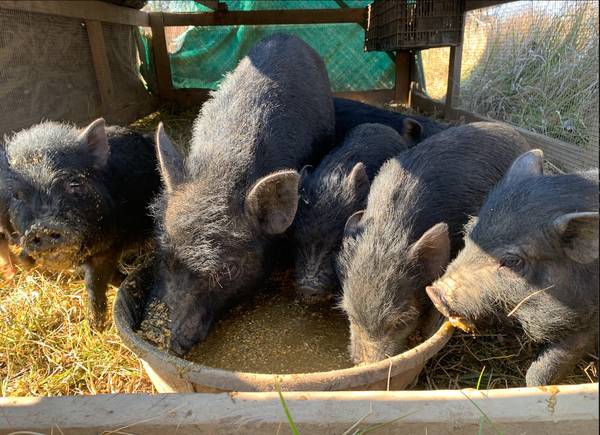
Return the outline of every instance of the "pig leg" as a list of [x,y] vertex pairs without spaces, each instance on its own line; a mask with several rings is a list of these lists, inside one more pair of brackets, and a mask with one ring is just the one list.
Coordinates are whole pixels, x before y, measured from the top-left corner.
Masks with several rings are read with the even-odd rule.
[[83,266],[85,274],[85,282],[88,295],[88,306],[89,322],[92,328],[98,331],[104,330],[106,325],[107,309],[107,299],[106,294],[108,285],[115,274],[119,256],[117,250],[113,250],[98,254],[91,257]]
[[538,355],[529,368],[526,374],[526,383],[528,387],[534,386],[553,385],[563,380],[586,352],[593,344],[595,338],[593,334],[579,333],[570,336],[558,342],[548,344]]
[[15,274],[15,269],[12,260],[8,244],[8,241],[4,235],[0,234],[0,274],[4,279],[9,280],[13,278]]
[[116,287],[119,287],[124,279],[125,279],[127,275],[120,271],[121,270],[116,269],[110,281],[110,284]]

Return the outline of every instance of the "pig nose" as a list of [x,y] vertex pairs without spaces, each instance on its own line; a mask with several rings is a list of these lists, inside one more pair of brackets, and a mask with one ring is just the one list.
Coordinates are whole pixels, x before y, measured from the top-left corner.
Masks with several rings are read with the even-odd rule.
[[37,251],[49,249],[54,247],[62,242],[63,236],[61,231],[55,228],[51,228],[43,226],[37,226],[26,233],[24,245],[27,250],[32,251]]
[[325,300],[327,299],[327,293],[320,289],[313,286],[305,285],[299,286],[299,293],[303,299],[310,301]]
[[443,293],[439,288],[432,286],[427,286],[426,289],[427,294],[433,303],[437,310],[447,317],[451,315],[448,303]]

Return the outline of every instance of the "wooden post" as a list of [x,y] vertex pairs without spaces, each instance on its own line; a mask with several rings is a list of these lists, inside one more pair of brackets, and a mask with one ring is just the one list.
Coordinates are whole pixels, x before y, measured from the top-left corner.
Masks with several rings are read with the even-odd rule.
[[450,50],[448,77],[447,90],[445,104],[445,114],[449,115],[452,109],[455,108],[459,101],[460,91],[460,82],[462,58],[462,44],[457,46],[452,46]]
[[110,116],[112,110],[114,109],[113,104],[113,92],[112,79],[101,22],[94,20],[85,20],[85,23],[88,35],[93,63],[99,92],[101,101],[101,106],[102,116]]
[[400,50],[396,52],[395,66],[396,70],[395,83],[395,96],[394,101],[396,104],[409,105],[410,85],[410,81],[411,59],[413,55],[410,51]]
[[170,63],[168,54],[164,27],[163,16],[162,12],[152,12],[150,15],[150,24],[152,32],[152,43],[154,59],[158,92],[160,100],[171,100],[173,95],[173,90]]

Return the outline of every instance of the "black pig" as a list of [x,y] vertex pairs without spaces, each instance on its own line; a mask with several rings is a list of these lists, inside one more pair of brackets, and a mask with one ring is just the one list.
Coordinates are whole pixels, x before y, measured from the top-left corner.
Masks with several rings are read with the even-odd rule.
[[446,265],[462,246],[462,229],[469,216],[477,212],[487,194],[502,177],[514,159],[528,149],[525,140],[512,128],[499,124],[482,122],[451,128],[433,136],[385,163],[373,181],[366,210],[356,213],[349,218],[339,259],[339,271],[343,292],[342,307],[349,317],[351,328],[351,355],[355,362],[373,362],[405,350],[407,339],[417,328],[431,306],[424,288],[441,275]]
[[7,139],[6,150],[8,167],[2,172],[11,196],[8,202],[8,215],[13,239],[18,242],[27,254],[43,265],[56,269],[81,265],[85,272],[90,324],[99,331],[104,328],[107,308],[106,292],[108,283],[116,276],[116,267],[122,251],[151,236],[152,221],[147,208],[153,198],[160,191],[160,179],[152,140],[123,127],[105,127],[105,119],[99,118],[81,131],[65,123],[45,122],[19,132]]
[[[424,116],[416,115],[409,115],[376,107],[371,105],[352,100],[340,98],[334,98],[335,118],[335,142],[338,144],[343,142],[345,137],[352,128],[364,123],[376,123],[385,125],[394,129],[402,135],[408,135],[413,143],[417,143],[448,128],[447,124],[441,123]],[[413,125],[405,123],[406,119],[413,120],[422,126],[417,135],[416,132],[405,131],[405,127]]]
[[205,104],[194,124],[189,157],[184,161],[159,126],[157,134],[157,145],[165,191],[154,206],[158,246],[155,289],[156,297],[168,307],[170,319],[170,349],[181,355],[205,337],[212,323],[235,298],[247,291],[256,290],[264,274],[267,248],[274,236],[284,233],[294,219],[298,202],[299,168],[315,162],[315,155],[325,153],[333,144],[334,124],[333,103],[325,65],[316,52],[299,38],[277,34],[262,40],[222,82],[219,88]]
[[472,219],[466,227],[465,247],[449,266],[445,274],[426,290],[440,311],[460,327],[468,329],[490,318],[521,325],[526,334],[544,347],[526,373],[527,386],[549,385],[561,381],[587,350],[594,347],[598,334],[598,171],[555,176],[543,176],[543,153],[534,149],[517,159],[500,184],[490,193],[477,217]]
[[295,272],[298,295],[310,302],[329,297],[338,291],[339,285],[335,270],[335,260],[341,244],[345,223],[351,214],[365,207],[371,181],[383,163],[390,158],[409,148],[415,136],[420,137],[420,124],[406,117],[405,137],[401,136],[392,128],[379,124],[362,124],[352,129],[347,135],[343,143],[326,156],[314,171],[303,170],[302,174],[299,205],[293,228],[294,247],[296,251]]

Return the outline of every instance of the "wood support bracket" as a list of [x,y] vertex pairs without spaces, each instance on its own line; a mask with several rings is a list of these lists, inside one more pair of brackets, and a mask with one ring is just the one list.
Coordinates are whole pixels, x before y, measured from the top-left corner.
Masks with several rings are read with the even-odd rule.
[[101,21],[91,20],[85,20],[86,29],[88,35],[91,52],[101,103],[102,116],[109,116],[114,107],[113,102],[113,88],[112,77],[104,37],[102,25]]

